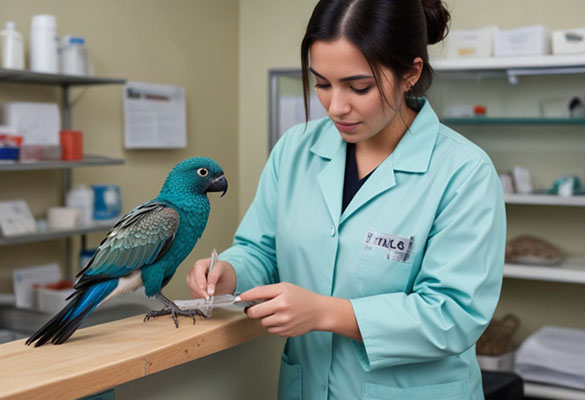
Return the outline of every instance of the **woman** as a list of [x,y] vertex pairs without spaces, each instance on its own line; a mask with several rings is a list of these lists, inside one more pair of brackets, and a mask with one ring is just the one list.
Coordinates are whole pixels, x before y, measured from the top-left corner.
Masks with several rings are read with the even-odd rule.
[[315,77],[318,97],[329,117],[292,128],[276,143],[261,177],[256,197],[236,233],[233,246],[224,252],[208,278],[209,259],[198,260],[186,280],[194,297],[239,291],[243,300],[268,299],[246,311],[250,318],[259,318],[270,333],[288,337],[280,368],[279,399],[390,399],[483,399],[480,371],[475,356],[474,344],[490,320],[500,292],[505,240],[505,215],[501,184],[490,160],[482,150],[441,123],[423,95],[432,80],[426,45],[441,41],[450,16],[440,0],[321,0],[312,14],[302,45],[303,82],[307,101],[309,73]]

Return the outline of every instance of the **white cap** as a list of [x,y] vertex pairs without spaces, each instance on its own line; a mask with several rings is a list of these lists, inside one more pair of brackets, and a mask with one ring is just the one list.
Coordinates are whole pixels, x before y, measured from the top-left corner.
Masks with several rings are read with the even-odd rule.
[[57,26],[56,17],[52,15],[42,14],[40,15],[36,15],[32,17],[32,23],[31,27],[55,27]]

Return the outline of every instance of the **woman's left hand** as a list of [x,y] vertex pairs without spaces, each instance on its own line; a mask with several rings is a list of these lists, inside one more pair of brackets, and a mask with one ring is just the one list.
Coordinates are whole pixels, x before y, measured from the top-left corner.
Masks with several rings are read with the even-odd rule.
[[314,330],[319,330],[323,314],[321,304],[325,301],[326,297],[289,283],[281,283],[256,287],[241,294],[240,298],[244,301],[248,301],[266,299],[267,301],[250,307],[247,311],[248,317],[261,320],[262,325],[266,327],[269,333],[285,337],[292,337],[301,335]]

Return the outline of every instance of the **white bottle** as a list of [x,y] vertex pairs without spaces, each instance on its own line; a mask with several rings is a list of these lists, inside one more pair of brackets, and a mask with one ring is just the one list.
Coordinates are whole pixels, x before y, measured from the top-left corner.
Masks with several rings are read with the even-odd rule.
[[55,16],[51,15],[37,15],[32,17],[30,40],[30,71],[50,73],[59,73],[58,52],[58,48],[57,25]]
[[83,225],[88,225],[93,222],[94,202],[94,195],[93,190],[84,185],[78,185],[72,190],[67,193],[66,200],[66,207],[71,208],[79,209],[82,213],[81,221]]
[[13,69],[24,69],[24,57],[23,38],[21,34],[15,30],[15,22],[6,22],[5,30],[0,32],[2,51],[2,68]]
[[88,74],[87,61],[87,56],[84,39],[82,37],[74,36],[64,36],[62,39],[62,44],[59,50],[60,54],[61,73],[69,75],[80,75],[84,76]]

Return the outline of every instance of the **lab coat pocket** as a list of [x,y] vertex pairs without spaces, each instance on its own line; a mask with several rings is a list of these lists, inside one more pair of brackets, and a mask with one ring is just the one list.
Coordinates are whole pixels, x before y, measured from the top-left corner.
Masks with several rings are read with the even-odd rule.
[[359,260],[359,262],[355,286],[355,294],[359,297],[398,292],[403,292],[407,289],[412,268],[412,256],[407,263],[386,258],[385,253],[376,249],[374,250],[364,250]]
[[364,383],[362,390],[362,400],[385,400],[389,399],[406,400],[426,400],[430,399],[437,400],[468,400],[470,395],[466,381],[456,381],[447,383],[423,386],[417,386],[406,388],[400,388],[375,384],[369,383]]
[[281,361],[280,373],[278,385],[278,400],[302,400],[302,372],[300,364],[292,364],[288,362],[288,357],[283,354]]

